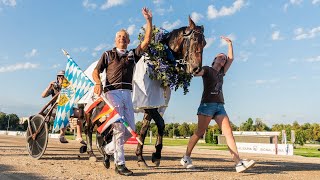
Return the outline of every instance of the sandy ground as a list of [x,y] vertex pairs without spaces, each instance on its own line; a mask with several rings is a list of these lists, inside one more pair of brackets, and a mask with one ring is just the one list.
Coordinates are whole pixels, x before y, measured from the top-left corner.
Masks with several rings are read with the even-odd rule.
[[25,147],[26,141],[23,137],[0,135],[0,180],[13,179],[33,180],[38,179],[141,179],[165,179],[169,180],[186,179],[279,179],[320,179],[320,158],[309,158],[298,156],[283,156],[252,154],[240,154],[242,158],[253,159],[257,161],[256,165],[245,173],[236,173],[233,162],[231,161],[229,153],[225,151],[211,150],[199,146],[195,148],[192,156],[194,164],[198,168],[191,170],[184,169],[179,163],[185,149],[185,147],[164,147],[163,152],[163,157],[160,167],[154,167],[150,159],[151,154],[154,149],[154,146],[145,146],[145,158],[148,164],[153,167],[149,169],[140,169],[137,165],[134,153],[135,145],[125,145],[127,167],[134,172],[134,176],[126,177],[117,175],[114,171],[114,167],[112,164],[110,169],[105,169],[102,163],[102,157],[95,147],[95,153],[99,161],[95,162],[89,161],[87,154],[80,154],[79,151],[80,144],[72,140],[67,144],[60,144],[56,139],[49,139],[48,146],[42,158],[38,160],[31,158],[28,154]]

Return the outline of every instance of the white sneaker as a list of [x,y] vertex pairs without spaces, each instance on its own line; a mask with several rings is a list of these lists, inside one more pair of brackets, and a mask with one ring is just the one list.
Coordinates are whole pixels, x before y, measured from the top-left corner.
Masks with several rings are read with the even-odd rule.
[[248,161],[250,160],[242,160],[236,165],[235,169],[236,167],[236,172],[240,173],[243,172],[248,169],[254,166],[255,165],[255,161],[253,160]]
[[193,166],[192,161],[190,157],[183,156],[183,157],[180,162],[183,167],[189,169],[190,169],[194,168],[194,164]]

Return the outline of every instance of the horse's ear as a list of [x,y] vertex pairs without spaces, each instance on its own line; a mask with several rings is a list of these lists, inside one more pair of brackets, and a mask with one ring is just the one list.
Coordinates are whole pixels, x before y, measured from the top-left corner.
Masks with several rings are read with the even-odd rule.
[[191,19],[189,15],[189,27],[190,29],[194,29],[196,26],[192,19]]

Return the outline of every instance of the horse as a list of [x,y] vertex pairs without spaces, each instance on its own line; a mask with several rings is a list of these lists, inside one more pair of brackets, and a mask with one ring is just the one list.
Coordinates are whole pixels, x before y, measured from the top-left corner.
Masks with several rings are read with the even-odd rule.
[[[165,44],[173,55],[176,60],[177,66],[182,67],[185,72],[189,74],[193,73],[196,69],[202,66],[202,56],[203,50],[206,44],[204,36],[204,26],[197,26],[189,16],[189,26],[179,28],[173,30],[164,37],[161,41],[161,43]],[[144,109],[145,111],[141,129],[139,135],[141,142],[144,142],[147,133],[149,128],[152,116],[157,117],[154,120],[158,129],[157,139],[155,146],[156,152],[152,153],[152,161],[156,166],[160,166],[161,153],[163,145],[163,135],[165,124],[163,119],[158,112],[150,111],[150,109]],[[148,167],[143,157],[143,145],[138,144],[135,152],[137,157],[137,162],[139,167]],[[167,90],[163,93],[165,93],[167,97],[170,97],[171,91]],[[167,100],[166,104],[168,104],[169,98]],[[162,109],[162,114],[164,113],[164,109]]]

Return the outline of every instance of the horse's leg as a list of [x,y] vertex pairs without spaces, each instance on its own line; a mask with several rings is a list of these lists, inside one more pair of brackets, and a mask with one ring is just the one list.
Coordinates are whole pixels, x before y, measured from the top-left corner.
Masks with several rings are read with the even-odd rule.
[[[144,143],[145,138],[148,132],[148,131],[150,124],[151,119],[151,115],[147,113],[147,110],[144,115],[144,117],[142,122],[142,126],[141,128],[139,137],[142,142]],[[145,161],[143,157],[143,145],[142,145],[138,143],[136,150],[136,155],[138,159],[138,166],[141,167],[148,167],[148,166]]]
[[92,143],[92,139],[93,129],[94,127],[91,121],[90,117],[91,113],[90,112],[87,116],[86,114],[86,121],[87,125],[86,132],[85,131],[86,135],[87,148],[87,152],[89,156],[89,160],[92,161],[96,161],[97,159],[93,152]]
[[160,165],[161,153],[163,145],[163,137],[164,133],[165,125],[164,121],[162,117],[159,113],[157,109],[150,109],[152,116],[156,124],[158,129],[158,133],[156,142],[155,146],[156,152],[152,154],[152,162],[157,166],[159,166]]

